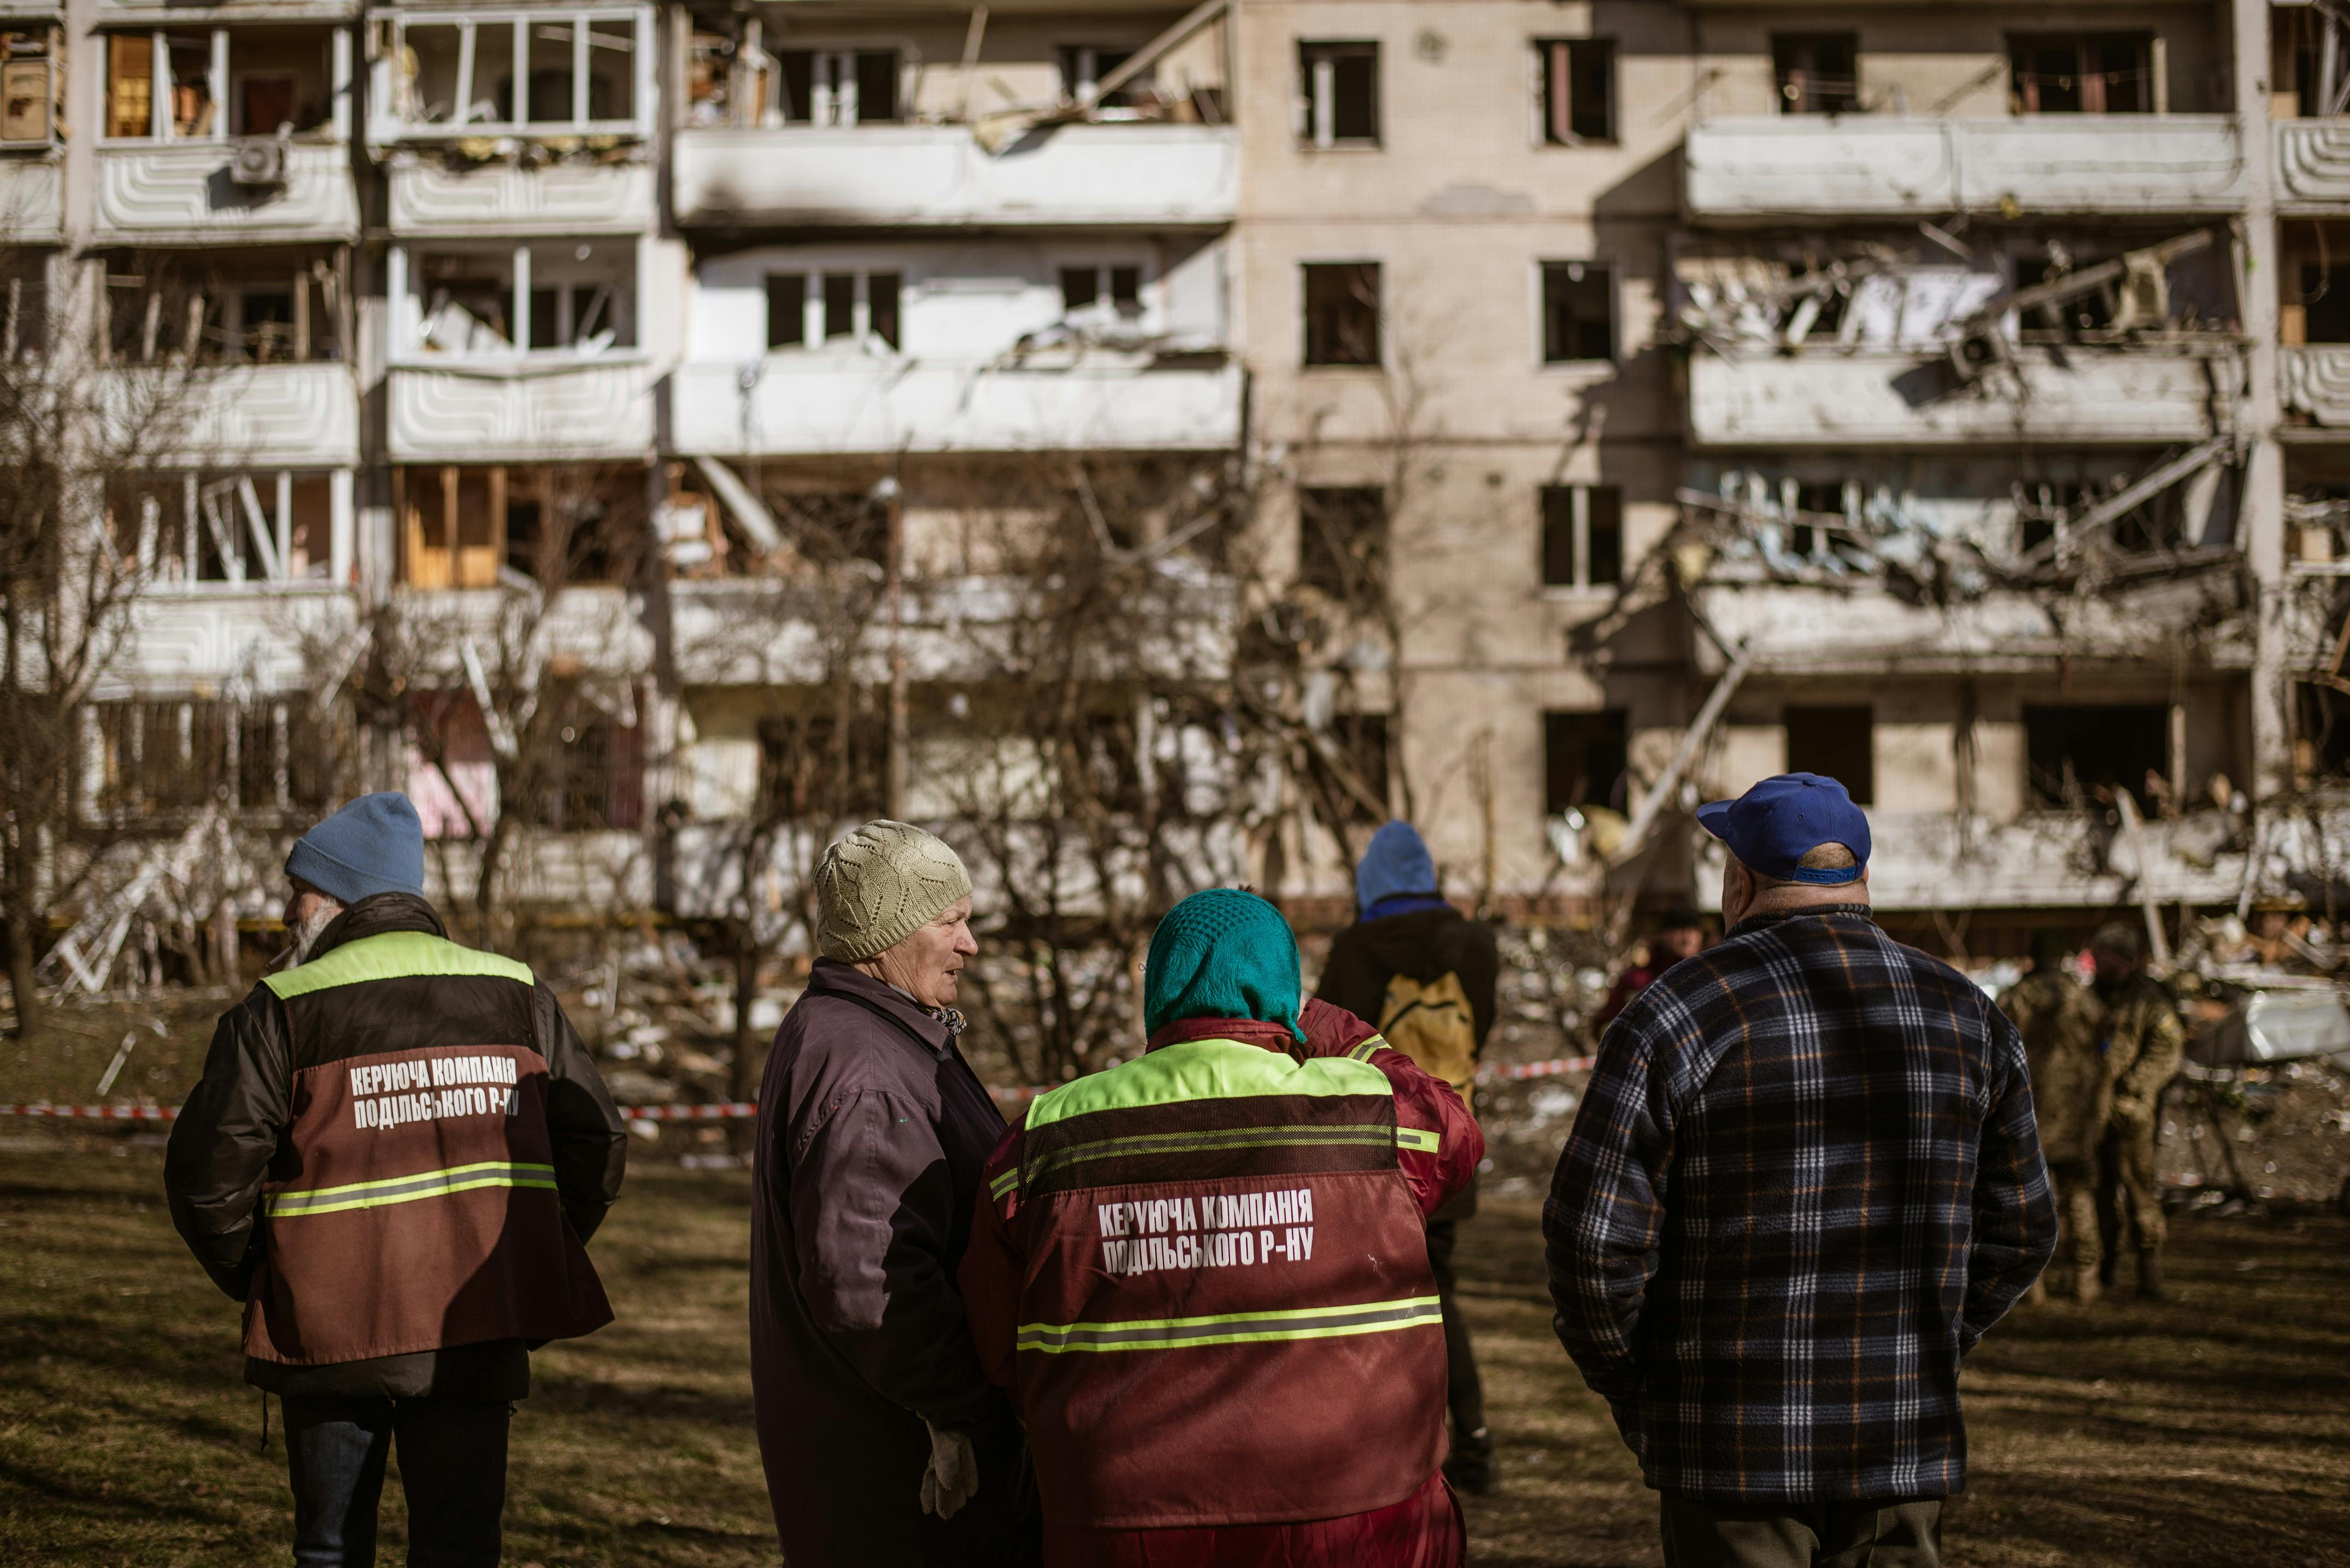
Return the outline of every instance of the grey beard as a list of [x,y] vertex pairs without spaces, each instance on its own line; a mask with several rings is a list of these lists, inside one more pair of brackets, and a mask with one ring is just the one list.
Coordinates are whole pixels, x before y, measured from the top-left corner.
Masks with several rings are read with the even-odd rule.
[[298,921],[291,934],[294,940],[291,963],[297,965],[307,961],[315,943],[331,923],[343,913],[343,906],[327,902]]

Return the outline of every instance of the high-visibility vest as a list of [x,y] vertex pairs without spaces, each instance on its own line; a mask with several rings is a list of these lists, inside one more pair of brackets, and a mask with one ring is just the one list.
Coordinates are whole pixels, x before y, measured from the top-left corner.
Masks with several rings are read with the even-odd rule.
[[266,1236],[245,1312],[245,1354],[273,1363],[323,1365],[504,1339],[539,1341],[584,1334],[611,1320],[610,1309],[590,1262],[560,1210],[546,1110],[547,1063],[535,1044],[532,973],[526,966],[414,930],[358,939],[263,981],[285,1007],[293,1057],[290,1129],[266,1175],[260,1205]]
[[1171,1044],[1039,1097],[1027,1113],[1017,1164],[990,1170],[990,1198],[1005,1208],[1025,1272],[1015,1344],[1014,1397],[1035,1451],[1049,1518],[1097,1529],[1273,1522],[1359,1513],[1400,1501],[1427,1481],[1441,1459],[1446,1371],[1440,1307],[1428,1258],[1422,1212],[1397,1165],[1400,1147],[1430,1148],[1439,1133],[1399,1126],[1391,1086],[1379,1069],[1351,1056],[1299,1060],[1253,1044],[1206,1039]]

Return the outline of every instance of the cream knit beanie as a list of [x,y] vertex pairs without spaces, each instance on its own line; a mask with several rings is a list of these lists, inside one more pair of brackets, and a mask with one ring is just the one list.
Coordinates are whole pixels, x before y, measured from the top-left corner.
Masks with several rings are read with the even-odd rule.
[[827,849],[815,876],[818,909],[816,944],[820,956],[842,961],[866,961],[896,945],[973,889],[966,869],[951,846],[917,826],[879,818],[844,836]]

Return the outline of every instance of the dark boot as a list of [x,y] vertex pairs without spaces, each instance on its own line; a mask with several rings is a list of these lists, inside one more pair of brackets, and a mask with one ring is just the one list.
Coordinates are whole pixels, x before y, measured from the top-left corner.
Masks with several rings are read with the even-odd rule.
[[1498,1486],[1498,1470],[1489,1428],[1483,1428],[1456,1438],[1442,1466],[1443,1475],[1457,1492],[1473,1496],[1490,1495]]
[[2139,1250],[2137,1257],[2138,1281],[2137,1293],[2140,1297],[2150,1300],[2163,1300],[2167,1294],[2162,1275],[2159,1251],[2154,1247]]

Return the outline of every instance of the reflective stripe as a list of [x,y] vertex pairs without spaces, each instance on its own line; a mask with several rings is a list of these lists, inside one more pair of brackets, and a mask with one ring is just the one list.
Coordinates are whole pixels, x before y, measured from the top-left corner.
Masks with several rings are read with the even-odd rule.
[[474,1189],[496,1187],[556,1189],[554,1168],[551,1165],[484,1162],[368,1182],[273,1194],[266,1200],[266,1210],[272,1218],[302,1216],[396,1204]]
[[418,976],[484,976],[513,980],[528,986],[536,982],[529,966],[497,955],[469,949],[426,932],[398,930],[342,944],[315,961],[265,977],[263,983],[282,1000],[352,983]]
[[1442,1323],[1439,1298],[1430,1296],[1345,1306],[1284,1309],[1242,1314],[1120,1323],[1033,1324],[1018,1327],[1014,1348],[1047,1354],[1174,1349],[1204,1345],[1316,1339],[1396,1331]]
[[1391,1140],[1387,1127],[1375,1126],[1340,1126],[1289,1125],[1211,1130],[1192,1129],[1108,1138],[1052,1151],[1032,1162],[1037,1177],[1067,1166],[1097,1159],[1152,1154],[1205,1152],[1248,1147],[1352,1146],[1372,1147],[1388,1147]]
[[1400,1148],[1435,1155],[1440,1148],[1440,1134],[1436,1130],[1399,1127],[1397,1130],[1397,1143]]
[[1015,1165],[996,1177],[990,1184],[990,1195],[993,1199],[1000,1200],[1017,1188],[1021,1175],[1019,1168]]
[[1382,1037],[1376,1034],[1346,1053],[1348,1058],[1358,1061],[1366,1061],[1379,1049],[1393,1049]]
[[1081,1078],[1039,1096],[1031,1104],[1024,1124],[1031,1131],[1093,1112],[1215,1100],[1287,1096],[1390,1097],[1393,1091],[1383,1073],[1342,1056],[1307,1058],[1303,1063],[1284,1053],[1229,1041],[1201,1040],[1172,1043],[1117,1066]]

